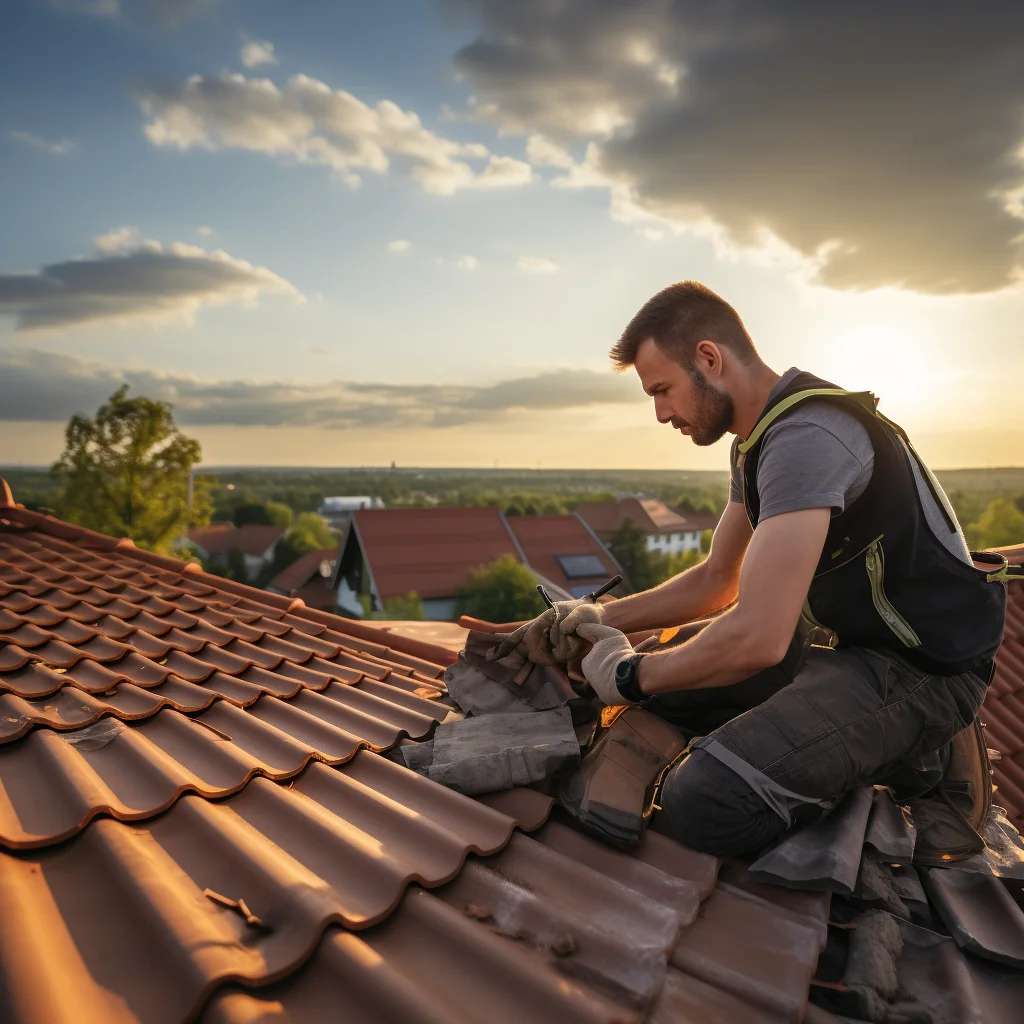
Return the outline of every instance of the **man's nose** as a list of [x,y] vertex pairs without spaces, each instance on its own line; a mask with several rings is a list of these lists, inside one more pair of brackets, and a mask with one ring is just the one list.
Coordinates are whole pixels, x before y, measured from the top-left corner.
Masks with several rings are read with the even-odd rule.
[[657,418],[660,423],[667,423],[671,421],[674,415],[672,410],[667,402],[659,396],[656,396],[654,400],[655,413]]

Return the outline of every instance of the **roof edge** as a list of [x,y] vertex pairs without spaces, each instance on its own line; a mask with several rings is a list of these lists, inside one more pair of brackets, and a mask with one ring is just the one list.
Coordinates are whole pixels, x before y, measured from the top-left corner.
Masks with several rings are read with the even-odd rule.
[[611,562],[613,567],[625,578],[627,575],[621,565],[608,546],[600,539],[595,531],[578,512],[571,513],[577,518],[591,538],[608,558]]
[[524,549],[515,533],[504,512],[499,509],[498,512],[499,517],[520,559],[522,564],[528,568],[533,569],[527,557]]
[[301,599],[276,594],[207,573],[194,563],[140,549],[128,538],[114,538],[102,533],[15,505],[1,506],[5,519],[17,525],[103,553],[119,552],[136,561],[201,582],[215,590],[236,595],[330,627],[338,628],[360,638],[437,665],[446,666],[454,663],[458,656],[446,648],[427,642],[404,637],[335,614],[308,608]]
[[21,507],[16,504],[14,500],[13,494],[9,485],[5,478],[0,477],[0,508],[16,508]]

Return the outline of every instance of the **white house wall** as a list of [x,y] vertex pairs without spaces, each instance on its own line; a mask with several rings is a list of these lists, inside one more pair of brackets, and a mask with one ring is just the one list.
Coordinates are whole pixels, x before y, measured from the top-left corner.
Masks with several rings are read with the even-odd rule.
[[686,531],[686,532],[666,534],[651,534],[646,537],[646,551],[664,554],[675,554],[681,552],[693,550],[700,551],[701,541],[700,531]]

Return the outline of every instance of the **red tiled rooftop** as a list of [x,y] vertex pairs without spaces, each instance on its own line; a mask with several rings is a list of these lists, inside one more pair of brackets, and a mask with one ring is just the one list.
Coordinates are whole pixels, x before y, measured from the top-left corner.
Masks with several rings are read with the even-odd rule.
[[289,595],[306,584],[313,578],[320,575],[319,570],[323,562],[333,563],[337,560],[338,551],[336,547],[325,549],[315,549],[302,555],[270,581],[268,588],[282,594]]
[[[827,896],[813,897],[800,916],[779,910],[769,887],[743,899],[715,886],[719,863],[652,833],[636,855],[619,853],[559,825],[543,826],[552,801],[529,789],[468,799],[377,756],[406,737],[425,738],[446,713],[439,676],[455,654],[440,646],[305,608],[300,602],[214,577],[185,564],[14,506],[0,511],[0,982],[10,1024],[240,1022],[285,1015],[297,1024],[333,1021],[636,1021],[654,1004],[663,1020],[681,1020],[679,1007],[727,1007],[733,1021],[760,1019],[764,1000],[793,1021],[806,1004],[808,983],[823,935]],[[735,918],[748,926],[724,942],[723,923]],[[551,951],[571,933],[574,953]]]
[[415,592],[423,598],[451,597],[464,585],[468,571],[476,566],[485,565],[506,554],[520,557],[499,510],[491,508],[415,509],[359,510],[353,513],[353,522],[372,572],[378,595],[385,600]]
[[260,524],[245,524],[238,528],[232,523],[216,522],[204,527],[196,528],[188,532],[188,540],[211,554],[223,554],[232,550],[238,550],[244,554],[256,557],[264,554],[285,534],[284,527]]
[[[600,586],[619,571],[609,554],[578,517],[571,515],[548,515],[544,516],[508,516],[506,521],[516,537],[529,565],[539,574],[568,591],[573,587],[587,585]],[[603,571],[593,576],[569,579],[558,562],[558,556],[591,555],[599,559]]]
[[577,512],[595,532],[601,535],[614,532],[622,526],[626,519],[631,519],[647,534],[679,533],[697,531],[713,528],[718,519],[705,516],[684,516],[672,509],[660,500],[628,498],[615,502],[585,502],[577,506]]

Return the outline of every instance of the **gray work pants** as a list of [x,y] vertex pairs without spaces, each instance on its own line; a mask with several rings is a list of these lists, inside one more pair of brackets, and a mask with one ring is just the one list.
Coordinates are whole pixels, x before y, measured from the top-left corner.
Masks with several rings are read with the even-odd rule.
[[[645,702],[644,708],[672,722],[689,735],[710,735],[777,784],[800,795],[835,804],[849,789],[895,779],[908,759],[920,758],[942,748],[974,719],[983,701],[988,680],[971,673],[940,677],[916,668],[895,653],[853,646],[835,650],[813,647],[804,652],[796,639],[783,663],[735,686],[665,694]],[[659,827],[690,847],[718,856],[740,855],[760,848],[786,830],[788,825],[736,773],[705,750],[697,749],[667,774],[659,795]],[[803,804],[793,812],[793,825],[809,822],[824,813],[818,805]],[[736,709],[746,699],[748,709]]]

